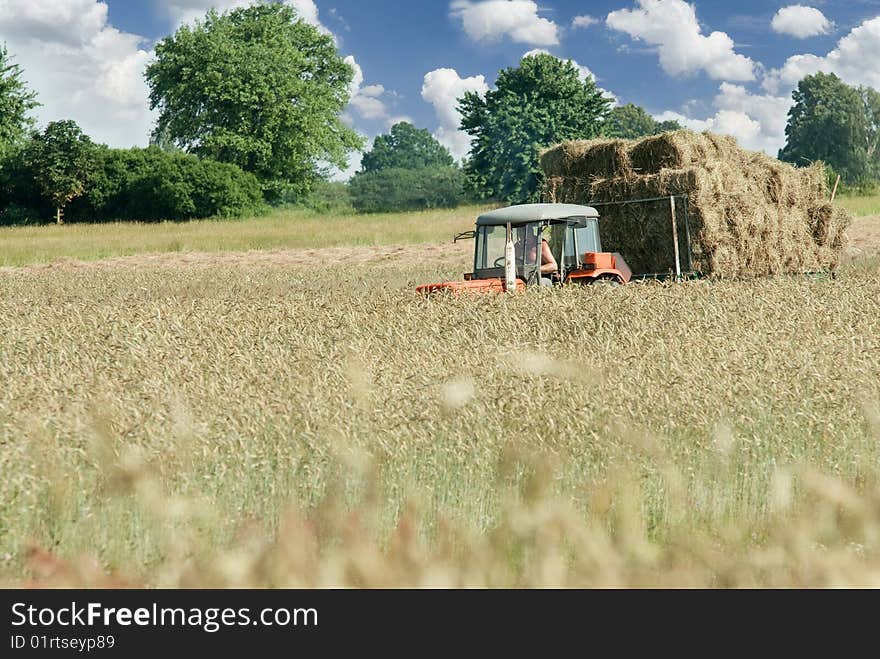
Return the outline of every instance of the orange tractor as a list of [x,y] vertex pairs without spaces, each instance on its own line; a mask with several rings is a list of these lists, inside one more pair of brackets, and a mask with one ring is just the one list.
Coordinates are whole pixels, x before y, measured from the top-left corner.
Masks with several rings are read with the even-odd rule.
[[[519,292],[534,286],[551,286],[571,283],[619,285],[629,283],[633,274],[620,254],[602,252],[598,223],[599,213],[592,207],[565,204],[529,204],[500,209],[486,213],[477,219],[475,231],[456,236],[456,241],[465,238],[475,238],[474,272],[464,275],[464,281],[425,285],[417,288],[418,293],[427,294],[444,291],[490,293]],[[547,264],[556,260],[555,272],[547,272]]]

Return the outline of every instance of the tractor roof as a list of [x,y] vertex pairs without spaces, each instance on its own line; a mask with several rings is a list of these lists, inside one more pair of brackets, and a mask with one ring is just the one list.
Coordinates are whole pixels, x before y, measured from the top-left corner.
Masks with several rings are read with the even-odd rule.
[[575,217],[598,218],[599,214],[595,208],[584,206],[568,204],[526,204],[499,209],[489,212],[478,217],[476,226],[494,226],[510,224],[523,224],[533,222],[551,220],[562,220]]

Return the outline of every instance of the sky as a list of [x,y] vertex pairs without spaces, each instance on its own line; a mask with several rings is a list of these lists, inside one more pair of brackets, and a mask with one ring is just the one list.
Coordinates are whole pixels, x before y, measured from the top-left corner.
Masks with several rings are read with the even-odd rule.
[[[467,154],[470,139],[458,130],[456,99],[468,90],[483,94],[493,87],[500,69],[516,66],[525,53],[544,51],[573,62],[617,103],[641,105],[658,119],[675,119],[690,128],[734,135],[744,147],[774,154],[785,142],[784,132],[793,89],[804,76],[819,71],[834,72],[849,84],[880,88],[880,0],[813,0],[798,4],[760,0],[721,1],[712,0],[452,0],[282,0],[295,7],[303,19],[334,37],[340,53],[355,69],[351,102],[343,119],[370,141],[401,119],[430,130],[459,159]],[[72,118],[95,140],[115,147],[146,146],[156,115],[149,110],[148,89],[142,75],[156,44],[184,23],[199,19],[211,6],[221,11],[253,3],[257,0],[0,0],[0,36],[43,106],[37,112],[38,123]],[[358,169],[360,156],[356,153],[348,170],[334,174],[343,179]]]

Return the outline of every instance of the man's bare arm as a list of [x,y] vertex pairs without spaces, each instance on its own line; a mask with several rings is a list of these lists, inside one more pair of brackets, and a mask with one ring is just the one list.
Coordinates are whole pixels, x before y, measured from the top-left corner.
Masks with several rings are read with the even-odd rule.
[[552,274],[558,272],[558,264],[546,240],[542,240],[542,259],[541,274]]

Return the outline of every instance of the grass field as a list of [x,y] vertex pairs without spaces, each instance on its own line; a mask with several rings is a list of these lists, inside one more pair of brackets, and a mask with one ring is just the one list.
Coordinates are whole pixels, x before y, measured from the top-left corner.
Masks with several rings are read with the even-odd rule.
[[0,282],[0,474],[0,579],[7,584],[187,586],[602,586],[880,585],[880,279],[874,266],[849,267],[835,280],[791,278],[745,282],[635,285],[615,290],[572,289],[507,298],[425,300],[411,294],[412,284],[456,276],[453,268],[410,261],[313,270],[267,266],[7,270]]
[[465,207],[452,211],[444,210],[403,214],[361,215],[327,217],[301,210],[279,210],[266,217],[235,221],[226,220],[152,224],[122,223],[93,225],[83,224],[6,228],[0,228],[0,266],[18,266],[64,259],[91,261],[112,257],[150,253],[247,251],[286,248],[320,248],[340,246],[368,246],[394,244],[416,244],[451,240],[454,234],[472,229],[476,215],[485,207]]
[[846,196],[837,198],[837,202],[851,213],[857,217],[874,216],[880,216],[880,191],[877,194],[864,196]]

